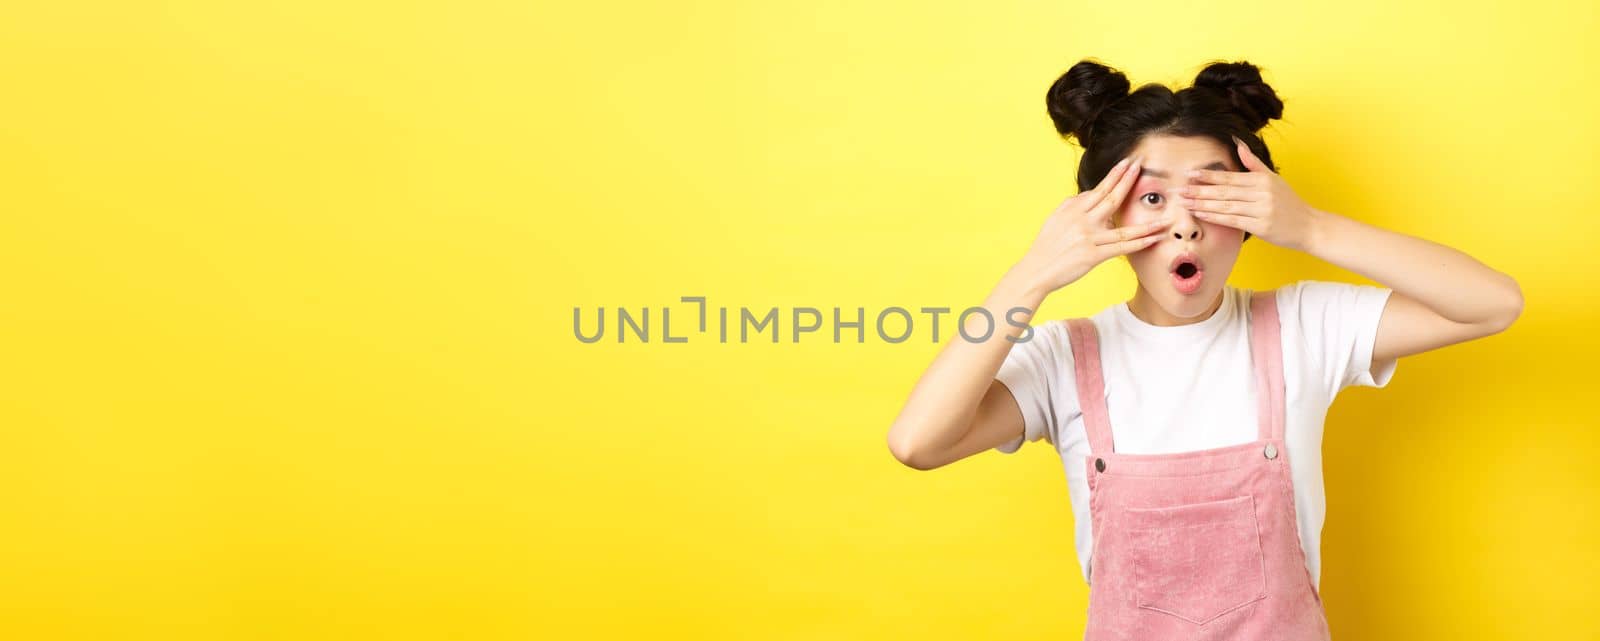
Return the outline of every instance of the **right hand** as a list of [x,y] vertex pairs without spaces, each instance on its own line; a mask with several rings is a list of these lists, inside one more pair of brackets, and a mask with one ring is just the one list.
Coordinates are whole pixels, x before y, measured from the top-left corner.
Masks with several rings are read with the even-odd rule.
[[1170,219],[1138,225],[1111,228],[1111,220],[1138,178],[1141,159],[1123,159],[1095,188],[1075,195],[1062,202],[1045,222],[1037,238],[1015,269],[1045,295],[1076,281],[1101,262],[1148,247],[1164,237],[1158,233],[1173,223]]

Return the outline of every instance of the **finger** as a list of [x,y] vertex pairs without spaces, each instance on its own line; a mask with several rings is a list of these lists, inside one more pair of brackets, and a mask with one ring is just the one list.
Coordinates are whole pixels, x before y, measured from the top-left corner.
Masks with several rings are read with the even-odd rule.
[[1185,176],[1191,180],[1205,183],[1221,185],[1252,186],[1261,186],[1263,176],[1247,172],[1236,172],[1220,170],[1194,169],[1186,172]]
[[1179,192],[1180,196],[1188,198],[1219,200],[1230,200],[1254,202],[1260,199],[1261,192],[1257,189],[1231,186],[1215,185],[1189,185],[1182,188]]
[[1171,225],[1173,221],[1169,219],[1136,225],[1131,225],[1097,232],[1091,236],[1091,241],[1097,245],[1105,245],[1137,239],[1159,231]]
[[1198,212],[1202,211],[1222,214],[1256,216],[1257,212],[1253,202],[1228,200],[1180,199],[1179,205],[1187,209]]
[[1142,159],[1135,159],[1124,171],[1123,175],[1115,184],[1111,192],[1098,202],[1092,205],[1089,211],[1089,218],[1097,223],[1107,221],[1110,217],[1111,213],[1119,209],[1140,175],[1142,167]]
[[1260,235],[1258,218],[1248,216],[1218,213],[1206,211],[1195,211],[1193,215],[1202,220],[1250,232],[1255,235]]
[[1106,173],[1106,177],[1102,177],[1101,182],[1088,192],[1078,193],[1077,198],[1083,201],[1077,206],[1082,206],[1083,211],[1090,211],[1102,200],[1106,200],[1106,193],[1110,193],[1110,188],[1122,178],[1135,158],[1129,157],[1119,161]]
[[1099,201],[1120,176],[1127,165],[1131,162],[1132,158],[1124,158],[1111,168],[1094,187],[1080,193],[1080,199],[1088,201],[1090,205]]
[[1240,159],[1244,165],[1249,171],[1270,174],[1275,173],[1262,161],[1256,156],[1244,142],[1235,135],[1233,139],[1236,145]]
[[1085,207],[1092,208],[1103,199],[1110,189],[1114,185],[1124,176],[1128,169],[1137,159],[1128,157],[1121,160],[1113,167],[1089,193],[1090,195]]
[[1099,246],[1099,261],[1103,261],[1113,257],[1128,254],[1148,247],[1162,239],[1163,235],[1151,235],[1143,237]]

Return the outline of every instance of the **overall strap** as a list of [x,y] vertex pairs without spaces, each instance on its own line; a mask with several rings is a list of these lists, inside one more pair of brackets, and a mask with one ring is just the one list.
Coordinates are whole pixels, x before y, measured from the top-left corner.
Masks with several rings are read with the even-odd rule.
[[1105,399],[1105,391],[1100,354],[1098,333],[1092,321],[1087,318],[1075,318],[1066,320],[1074,362],[1077,394],[1092,455],[1114,452],[1112,434]]
[[1256,395],[1258,402],[1259,440],[1283,439],[1285,432],[1285,406],[1283,368],[1278,307],[1275,290],[1252,292],[1250,317],[1251,350],[1256,386]]

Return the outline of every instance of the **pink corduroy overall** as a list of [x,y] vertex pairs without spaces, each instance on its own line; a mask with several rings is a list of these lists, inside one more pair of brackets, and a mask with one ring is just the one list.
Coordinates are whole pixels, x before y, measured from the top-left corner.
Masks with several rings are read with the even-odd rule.
[[1077,383],[1090,449],[1086,459],[1093,541],[1086,641],[1180,640],[1293,641],[1329,639],[1328,624],[1299,540],[1284,430],[1285,406],[1279,319],[1274,291],[1253,293],[1250,308],[1251,349],[1258,401],[1258,441],[1237,445],[1169,454],[1127,454],[1114,452],[1096,329],[1088,318],[1068,319]]

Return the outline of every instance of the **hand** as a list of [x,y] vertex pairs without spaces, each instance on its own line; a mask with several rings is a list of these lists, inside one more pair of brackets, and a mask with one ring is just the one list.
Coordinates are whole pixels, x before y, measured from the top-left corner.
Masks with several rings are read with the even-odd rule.
[[1047,219],[1034,243],[1012,270],[1042,297],[1077,280],[1102,261],[1146,248],[1163,237],[1156,233],[1171,225],[1171,220],[1114,228],[1110,227],[1112,214],[1118,210],[1138,177],[1142,159],[1125,159],[1112,168],[1095,188],[1075,195],[1062,202]]
[[1300,199],[1283,179],[1269,168],[1238,138],[1234,137],[1240,158],[1247,170],[1243,172],[1207,170],[1193,170],[1188,173],[1190,179],[1200,184],[1186,186],[1181,192],[1180,205],[1191,210],[1196,218],[1249,232],[1273,244],[1301,251],[1307,251],[1312,241],[1319,212]]

